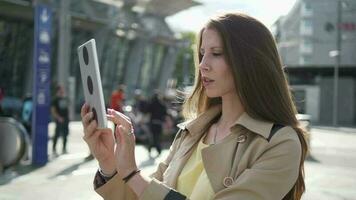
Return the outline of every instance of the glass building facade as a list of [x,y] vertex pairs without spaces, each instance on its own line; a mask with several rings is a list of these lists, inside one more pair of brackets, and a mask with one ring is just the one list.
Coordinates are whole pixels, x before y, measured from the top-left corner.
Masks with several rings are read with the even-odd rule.
[[[92,38],[96,39],[99,62],[105,101],[108,105],[112,91],[120,84],[126,84],[128,97],[132,96],[135,89],[141,89],[146,96],[150,96],[153,90],[157,88],[163,90],[167,82],[173,75],[176,58],[182,42],[176,38],[164,20],[165,16],[154,14],[154,7],[149,6],[151,13],[136,12],[132,4],[117,6],[117,0],[110,4],[97,1],[78,0],[74,1],[60,1],[49,0],[45,1],[37,1],[37,3],[45,3],[50,6],[53,12],[53,23],[51,41],[51,80],[52,96],[54,87],[59,83],[64,85],[71,102],[71,113],[77,113],[84,100],[77,53],[77,47]],[[0,87],[4,90],[6,97],[12,97],[20,101],[27,94],[32,93],[33,41],[34,32],[33,25],[33,15],[35,2],[31,1],[0,1]],[[65,44],[68,48],[63,52],[59,51]],[[67,59],[69,64],[64,63],[63,59]],[[167,6],[167,13],[171,12]],[[63,34],[67,36],[63,40]],[[186,4],[182,9],[187,8]]]

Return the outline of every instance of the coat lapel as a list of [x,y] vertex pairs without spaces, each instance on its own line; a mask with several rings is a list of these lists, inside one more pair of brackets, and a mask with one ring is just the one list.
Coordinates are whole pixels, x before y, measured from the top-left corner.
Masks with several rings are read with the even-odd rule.
[[173,188],[176,188],[177,180],[181,172],[189,158],[192,152],[188,152],[186,155],[179,157],[178,157],[171,162],[169,166],[165,172],[164,183]]
[[207,126],[215,117],[221,113],[221,106],[216,106],[203,113],[194,120],[193,120],[189,122],[179,124],[178,127],[188,130],[187,134],[188,134],[180,146],[179,152],[178,153],[178,157],[182,157],[186,155],[199,141],[206,132],[207,131],[206,129],[210,126]]
[[177,180],[186,163],[190,157],[194,149],[203,135],[206,133],[205,128],[209,122],[210,123],[221,111],[221,107],[219,105],[208,110],[207,112],[203,113],[195,119],[190,121],[181,123],[177,125],[180,129],[183,129],[185,134],[184,139],[180,145],[169,167],[166,172],[167,174],[165,182],[168,185],[175,188]]
[[[202,150],[202,156],[203,164],[213,189],[216,193],[226,186],[224,186],[225,178],[232,178],[233,181],[241,171],[238,169],[239,162],[247,146],[248,142],[239,143],[237,149],[235,149],[241,135],[243,134],[248,135],[247,133],[251,131],[256,133],[264,137],[266,137],[270,130],[273,124],[268,122],[260,121],[252,118],[245,112],[236,122],[235,126],[231,127],[231,134],[224,138],[220,143],[207,147]],[[185,136],[174,157],[167,171],[167,180],[166,181],[168,185],[175,188],[177,180],[181,172],[196,146],[205,133],[209,123],[221,113],[221,106],[218,105],[211,108],[193,120],[176,125],[185,131]],[[246,139],[251,140],[250,135]],[[233,174],[229,174],[232,172],[236,172]],[[243,169],[247,167],[244,165]],[[234,163],[231,161],[235,160]]]
[[193,150],[197,145],[201,137],[203,136],[204,132],[200,132],[202,133],[188,134],[186,137],[181,144],[178,151],[177,150],[176,155],[174,159],[171,163],[171,167],[170,171],[168,180],[166,181],[168,185],[174,188],[176,188],[176,186],[177,180],[186,163],[190,157],[193,152]]
[[223,179],[229,175],[231,168],[232,161],[234,155],[235,149],[237,143],[236,139],[237,135],[235,134],[231,134],[225,138],[220,143],[207,147],[202,150],[202,158],[204,166],[210,182],[214,191],[217,192],[223,188]]

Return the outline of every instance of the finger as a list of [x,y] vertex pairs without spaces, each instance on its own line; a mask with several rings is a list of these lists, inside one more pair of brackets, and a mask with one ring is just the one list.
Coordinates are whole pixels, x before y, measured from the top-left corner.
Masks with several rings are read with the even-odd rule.
[[88,138],[87,139],[91,141],[95,141],[100,137],[101,133],[100,131],[96,131]]
[[114,114],[108,114],[107,116],[108,120],[112,121],[115,124],[120,125],[124,125],[126,127],[131,127],[131,121],[128,119],[127,119],[121,115],[117,113],[112,113]]
[[111,139],[115,140],[114,137],[114,135],[111,128],[102,128],[104,129],[100,129],[101,135],[103,135],[105,137],[110,136],[111,138]]
[[102,128],[104,129],[100,129],[101,135],[105,137],[105,138],[109,138],[106,136],[110,136],[109,140],[110,139],[115,140],[114,135],[111,128]]
[[101,129],[100,130],[100,131],[106,134],[112,134],[112,129],[110,128],[103,128]]
[[86,103],[85,102],[81,108],[81,117],[83,118],[85,114],[87,114],[89,111],[89,105]]
[[130,122],[131,122],[131,119],[127,116],[120,112],[116,111],[113,109],[108,109],[108,114],[116,116],[119,116],[125,119]]
[[97,124],[95,120],[93,120],[87,127],[85,131],[84,130],[85,136],[83,137],[87,138],[90,138],[93,134],[95,131],[97,127]]
[[119,128],[119,130],[120,134],[123,139],[125,143],[129,143],[132,136],[133,138],[134,134],[130,131],[124,127],[122,126],[117,127]]
[[83,118],[82,116],[82,123],[85,129],[85,127],[90,123],[93,118],[93,112],[88,112],[90,113],[85,114]]
[[110,115],[113,115],[114,116],[118,115],[127,120],[130,121],[130,119],[125,115],[120,112],[116,111],[117,110],[111,109],[110,108],[106,110],[109,112],[106,112]]
[[119,144],[123,141],[119,127],[120,126],[121,128],[122,125],[118,125],[117,127],[116,125],[115,134],[115,140],[117,144]]

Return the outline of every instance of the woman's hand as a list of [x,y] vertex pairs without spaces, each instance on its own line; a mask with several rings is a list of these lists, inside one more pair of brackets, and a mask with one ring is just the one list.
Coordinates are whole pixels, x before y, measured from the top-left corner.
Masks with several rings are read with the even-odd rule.
[[112,134],[112,130],[108,128],[104,129],[97,130],[97,124],[96,120],[93,120],[93,113],[89,112],[90,108],[88,104],[83,104],[81,111],[82,122],[84,130],[84,134],[83,139],[87,144],[93,156],[98,160],[101,170],[106,174],[112,174],[116,172],[115,159],[114,150],[115,146],[115,142]]
[[135,137],[133,131],[133,127],[130,118],[119,112],[108,108],[108,119],[113,122],[116,126],[115,133],[116,143],[115,152],[116,168],[119,176],[122,178],[126,176],[136,169],[137,169],[135,158]]

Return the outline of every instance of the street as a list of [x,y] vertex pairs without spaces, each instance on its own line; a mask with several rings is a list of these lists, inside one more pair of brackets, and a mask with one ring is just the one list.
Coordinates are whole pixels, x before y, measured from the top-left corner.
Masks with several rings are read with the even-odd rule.
[[356,200],[356,144],[356,131],[352,130],[341,131],[312,128],[311,143],[312,147],[311,151],[312,158],[307,161],[305,165],[306,177],[306,185],[307,191],[303,199],[308,200],[316,199],[329,200]]
[[[88,154],[88,150],[85,144],[82,140],[82,131],[80,122],[72,122],[70,127],[71,131],[68,148],[69,153],[58,157],[53,157],[50,150],[51,142],[49,142],[49,161],[46,166],[38,168],[29,166],[20,166],[6,170],[4,174],[0,176],[0,200],[17,200],[53,199],[95,200],[102,199],[93,191],[92,180],[97,167],[95,160],[84,160]],[[303,200],[313,200],[317,199],[326,200],[356,200],[356,132],[352,129],[339,129],[333,130],[320,127],[312,129],[311,140],[312,149],[311,152],[312,157],[308,159],[305,164],[306,176],[306,186],[307,190],[303,197]],[[168,152],[166,150],[157,158],[150,158],[146,149],[142,146],[137,146],[136,151],[138,165],[144,174],[150,174],[160,160],[164,159]],[[53,133],[53,125],[51,124],[49,130]],[[57,145],[61,148],[61,139]]]

